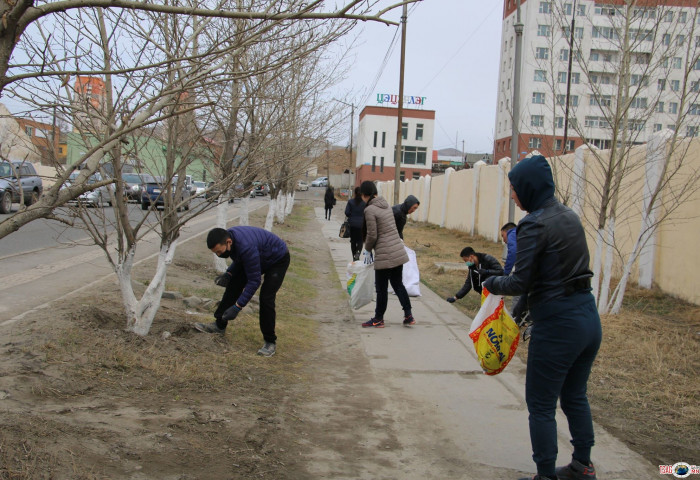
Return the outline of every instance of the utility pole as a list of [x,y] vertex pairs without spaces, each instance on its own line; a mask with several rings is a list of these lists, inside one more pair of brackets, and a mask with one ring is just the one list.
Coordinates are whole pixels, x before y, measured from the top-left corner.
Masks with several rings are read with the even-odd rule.
[[343,104],[351,107],[351,115],[350,138],[350,144],[349,149],[350,157],[349,162],[348,189],[349,189],[348,198],[352,197],[352,185],[350,180],[352,174],[354,170],[353,159],[352,153],[353,153],[354,114],[354,105],[337,99],[333,99],[336,101]]
[[[519,157],[519,132],[520,110],[520,73],[521,65],[522,35],[524,26],[521,21],[520,8],[520,0],[516,0],[516,20],[514,24],[515,38],[514,86],[513,95],[513,110],[512,127],[511,150],[511,169],[515,166]],[[508,218],[508,222],[514,222],[514,218],[515,206],[512,196],[509,201]]]
[[407,4],[404,4],[401,20],[402,25],[401,46],[400,71],[399,92],[398,119],[397,136],[395,156],[395,179],[393,204],[399,204],[400,173],[402,154],[402,131],[404,84],[405,53],[406,35]]
[[567,146],[566,146],[568,134],[569,108],[571,84],[572,66],[572,61],[574,53],[574,35],[575,27],[576,5],[576,0],[573,0],[573,6],[569,44],[568,70],[567,73],[567,85],[565,106],[564,127],[564,133],[562,149],[562,153],[567,153]]

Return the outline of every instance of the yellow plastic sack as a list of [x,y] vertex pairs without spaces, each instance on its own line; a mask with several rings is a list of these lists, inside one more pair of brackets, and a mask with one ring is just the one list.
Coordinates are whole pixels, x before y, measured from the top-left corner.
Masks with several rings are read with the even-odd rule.
[[481,307],[474,319],[470,328],[469,335],[472,340],[482,368],[487,375],[495,375],[503,371],[515,353],[519,342],[519,328],[505,308],[503,296],[490,294],[484,287],[482,291]]

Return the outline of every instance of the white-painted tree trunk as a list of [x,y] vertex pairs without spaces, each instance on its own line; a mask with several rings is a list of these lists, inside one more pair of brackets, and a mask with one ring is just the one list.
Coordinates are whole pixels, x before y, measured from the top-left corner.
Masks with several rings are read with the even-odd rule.
[[611,314],[619,314],[622,304],[622,303],[633,265],[637,258],[645,241],[643,238],[644,235],[640,233],[636,241],[633,249],[628,258],[624,268],[622,276],[611,298],[610,302],[611,306],[609,310]]
[[607,221],[607,235],[605,249],[605,260],[603,266],[603,273],[601,281],[600,293],[598,303],[598,309],[600,314],[607,314],[609,309],[608,303],[610,290],[614,252],[615,216],[610,216]]
[[286,216],[286,201],[287,199],[285,194],[280,191],[277,195],[277,199],[276,212],[277,221],[279,224],[283,224]]
[[268,210],[264,227],[264,229],[268,231],[272,231],[272,226],[273,228],[275,214],[276,204],[277,204],[276,199],[270,198]]
[[239,225],[245,226],[249,226],[249,198],[247,195],[242,198],[242,200],[239,212]]
[[290,215],[292,213],[295,199],[295,194],[296,193],[292,192],[287,194],[286,213],[286,215]]
[[165,286],[167,270],[173,259],[178,241],[174,240],[168,245],[163,245],[159,253],[156,271],[141,299],[137,302],[131,283],[131,268],[133,264],[133,251],[128,253],[129,260],[116,268],[123,299],[127,314],[127,330],[141,336],[146,336],[149,332],[154,318],[160,305],[163,291]]
[[604,234],[604,229],[598,229],[596,233],[596,237],[595,252],[593,262],[592,293],[597,303],[599,296],[601,276],[602,260],[602,250]]

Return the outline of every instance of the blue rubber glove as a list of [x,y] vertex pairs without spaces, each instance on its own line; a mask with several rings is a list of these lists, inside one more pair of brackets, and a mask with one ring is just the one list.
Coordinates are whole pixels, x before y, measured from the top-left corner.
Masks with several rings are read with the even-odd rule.
[[228,321],[235,319],[241,310],[238,306],[234,304],[234,305],[229,308],[225,310],[222,316],[222,319]]

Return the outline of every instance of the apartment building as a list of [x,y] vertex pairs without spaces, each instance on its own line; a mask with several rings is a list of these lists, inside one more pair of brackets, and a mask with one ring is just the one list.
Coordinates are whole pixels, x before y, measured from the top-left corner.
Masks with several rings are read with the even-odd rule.
[[[396,166],[395,161],[396,139],[398,123],[398,108],[378,106],[366,106],[360,114],[356,161],[356,185],[366,180],[377,181],[387,181],[395,179]],[[430,174],[432,167],[435,111],[403,108],[402,121],[402,153],[400,167],[400,180],[413,179]]]
[[[613,140],[611,122],[625,121],[624,137],[616,140],[632,144],[644,143],[652,133],[666,128],[677,129],[680,136],[698,136],[700,121],[700,58],[700,16],[697,2],[691,0],[643,1],[628,8],[622,0],[521,0],[520,14],[523,27],[519,106],[520,114],[518,152],[538,150],[547,156],[573,150],[584,143],[600,148],[611,148]],[[504,0],[494,151],[496,160],[510,156],[511,148],[515,53],[516,0]]]

